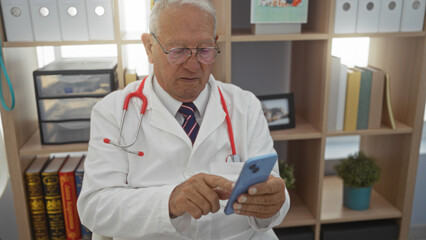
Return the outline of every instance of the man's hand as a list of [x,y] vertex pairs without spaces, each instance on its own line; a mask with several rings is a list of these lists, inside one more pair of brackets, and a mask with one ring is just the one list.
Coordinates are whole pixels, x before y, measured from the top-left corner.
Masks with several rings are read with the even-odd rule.
[[190,178],[175,188],[172,192],[169,198],[169,213],[171,218],[180,216],[187,212],[195,219],[199,219],[202,215],[206,215],[211,212],[213,213],[217,212],[220,208],[219,200],[228,199],[232,189],[232,184],[233,182],[222,177],[208,174],[200,173]]
[[233,205],[234,211],[237,214],[243,215],[250,216],[263,219],[272,217],[280,210],[282,206],[285,201],[285,184],[283,179],[278,177],[270,176],[266,182],[253,185],[249,189],[248,194],[241,194]]

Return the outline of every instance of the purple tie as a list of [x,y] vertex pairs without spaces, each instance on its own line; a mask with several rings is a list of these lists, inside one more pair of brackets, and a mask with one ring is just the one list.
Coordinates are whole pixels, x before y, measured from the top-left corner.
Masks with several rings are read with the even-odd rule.
[[183,122],[182,126],[185,131],[190,139],[191,139],[193,145],[199,130],[199,125],[196,120],[194,113],[195,113],[196,107],[192,102],[189,103],[183,103],[178,112],[182,114],[184,118],[184,122]]

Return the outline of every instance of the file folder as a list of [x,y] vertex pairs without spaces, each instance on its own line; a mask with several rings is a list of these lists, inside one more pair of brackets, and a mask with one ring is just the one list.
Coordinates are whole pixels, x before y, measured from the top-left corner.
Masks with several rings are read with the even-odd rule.
[[418,31],[422,31],[423,29],[424,20],[425,12],[425,5],[426,0],[404,0],[403,8],[402,13],[401,26],[400,31],[405,32]]
[[112,0],[86,0],[87,13],[89,33],[90,40],[114,40],[114,32],[113,13]]
[[62,39],[60,29],[58,8],[56,0],[30,0],[30,9],[32,18],[32,22],[34,31],[34,35],[35,41],[61,41]]
[[34,41],[33,31],[31,21],[31,17],[29,8],[29,4],[27,0],[1,0],[2,12],[4,23],[7,41],[11,42],[16,41]]
[[359,0],[358,9],[357,19],[356,32],[359,33],[371,33],[378,32],[380,7],[381,0]]
[[401,0],[382,0],[381,7],[379,25],[379,32],[399,32],[401,20],[402,11],[402,7],[403,1]]
[[86,10],[86,5],[84,0],[58,0],[58,4],[62,36],[63,40],[68,41],[88,41],[89,37],[87,17]]
[[358,4],[358,0],[336,0],[335,10],[334,31],[336,33],[355,33],[356,29],[357,8]]

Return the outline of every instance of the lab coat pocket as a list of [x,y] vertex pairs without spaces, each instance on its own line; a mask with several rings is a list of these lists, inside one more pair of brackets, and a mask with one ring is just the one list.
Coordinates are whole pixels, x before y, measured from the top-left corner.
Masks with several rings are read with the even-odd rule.
[[[210,168],[211,174],[218,175],[228,179],[234,182],[236,181],[242,168],[244,164],[244,162],[211,162],[210,164]],[[220,200],[220,203],[221,207],[227,206],[226,205],[228,200]]]
[[210,164],[210,168],[211,174],[218,175],[228,179],[235,182],[236,181],[241,170],[244,164],[244,162],[211,162]]

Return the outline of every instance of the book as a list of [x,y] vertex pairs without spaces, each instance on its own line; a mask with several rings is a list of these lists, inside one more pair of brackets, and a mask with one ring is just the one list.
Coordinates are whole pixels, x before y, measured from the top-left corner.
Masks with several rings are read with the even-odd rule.
[[345,110],[346,98],[347,86],[348,68],[346,65],[342,64],[340,66],[339,84],[338,95],[337,112],[336,129],[341,131],[344,127]]
[[360,90],[359,95],[358,111],[357,118],[357,130],[361,130],[369,128],[368,127],[369,116],[370,106],[371,88],[372,76],[372,72],[363,69],[355,66],[354,70],[359,71],[361,74]]
[[381,127],[383,101],[385,82],[385,72],[380,69],[371,66],[363,68],[372,73],[371,95],[370,98],[370,107],[368,125],[368,129],[376,129]]
[[27,198],[30,212],[32,233],[35,240],[48,240],[49,236],[48,223],[46,213],[46,207],[45,205],[43,188],[41,178],[41,173],[43,169],[48,162],[49,158],[47,157],[36,157],[31,163],[25,171],[24,176],[26,187]]
[[251,0],[251,23],[307,23],[308,13],[308,0],[295,0],[291,1],[285,0]]
[[395,120],[393,115],[391,99],[390,81],[390,77],[389,74],[385,74],[385,85],[384,100],[384,104],[382,118],[385,123],[393,129],[395,130],[396,129]]
[[345,108],[344,131],[355,131],[357,126],[358,111],[359,97],[361,78],[361,72],[353,70],[354,69],[350,68],[347,74],[347,86],[346,95]]
[[65,157],[54,157],[49,163],[42,172],[42,179],[46,208],[50,237],[52,239],[66,239],[66,233],[64,220],[63,211],[61,200],[61,195],[59,177],[59,171],[65,161]]
[[263,34],[286,34],[297,33],[301,33],[302,27],[301,28],[301,23],[260,23],[256,24],[252,24],[252,30],[251,28],[252,34],[260,35]]
[[328,131],[332,131],[339,130],[337,126],[337,122],[339,95],[340,69],[341,63],[341,59],[338,57],[332,56],[331,59],[331,65],[330,74],[329,89],[328,112],[328,116],[327,127]]
[[[80,194],[82,186],[84,174],[84,165],[86,157],[85,154],[82,159],[75,172],[76,189],[77,193],[77,199],[79,195]],[[81,235],[83,240],[90,240],[92,239],[92,235],[91,231],[82,224],[80,224],[81,230]]]
[[60,183],[62,204],[65,223],[66,234],[68,240],[76,240],[81,239],[80,221],[79,218],[76,205],[77,201],[77,195],[76,188],[75,177],[74,173],[76,169],[82,158],[81,156],[75,156],[73,157],[67,156],[67,160],[59,172],[59,177]]

